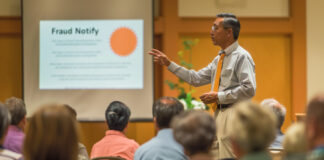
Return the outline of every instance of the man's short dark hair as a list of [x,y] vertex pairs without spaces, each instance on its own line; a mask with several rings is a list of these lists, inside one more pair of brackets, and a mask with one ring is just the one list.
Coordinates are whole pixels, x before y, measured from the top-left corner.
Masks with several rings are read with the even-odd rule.
[[130,117],[131,113],[128,107],[123,103],[119,101],[112,101],[107,108],[105,113],[106,121],[110,130],[112,130],[123,131],[127,125]]
[[14,97],[11,97],[5,101],[6,106],[7,106],[9,111],[11,115],[11,124],[14,125],[18,125],[21,121],[26,115],[26,109],[24,101],[22,99]]
[[234,40],[237,40],[239,36],[240,30],[240,23],[236,16],[234,14],[228,13],[221,13],[216,15],[217,19],[218,17],[220,18],[224,18],[223,23],[222,22],[224,29],[232,28],[233,32],[233,36]]
[[170,124],[173,117],[177,115],[184,110],[184,106],[183,105],[178,99],[171,97],[161,97],[161,98],[154,102],[152,110],[153,112],[153,117],[157,118],[156,119],[157,124],[159,128],[170,128]]
[[7,108],[4,104],[0,103],[0,139],[2,139],[5,134],[10,123],[11,117],[10,119],[10,114]]

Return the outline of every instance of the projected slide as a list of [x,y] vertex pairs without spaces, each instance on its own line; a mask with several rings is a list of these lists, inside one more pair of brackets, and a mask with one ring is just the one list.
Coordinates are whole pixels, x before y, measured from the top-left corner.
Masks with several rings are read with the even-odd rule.
[[143,20],[40,20],[40,44],[39,73],[39,88],[41,89],[143,89]]

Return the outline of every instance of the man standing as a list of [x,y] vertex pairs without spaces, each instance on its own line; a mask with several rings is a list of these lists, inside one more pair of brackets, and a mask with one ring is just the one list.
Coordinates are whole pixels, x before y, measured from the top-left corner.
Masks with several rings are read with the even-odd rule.
[[199,71],[189,70],[176,64],[169,59],[165,54],[158,50],[154,49],[148,53],[154,56],[154,62],[167,66],[170,71],[183,80],[194,86],[199,86],[211,83],[212,85],[211,91],[200,96],[200,99],[206,104],[217,104],[218,109],[215,113],[217,130],[217,138],[219,149],[219,159],[230,159],[235,157],[232,151],[231,146],[226,127],[227,125],[231,110],[231,106],[235,103],[239,101],[252,98],[255,94],[256,87],[255,72],[255,65],[253,60],[249,53],[238,44],[238,40],[240,29],[240,23],[234,14],[227,13],[223,13],[217,15],[212,27],[210,34],[213,44],[221,47],[221,50],[213,61],[207,66]]

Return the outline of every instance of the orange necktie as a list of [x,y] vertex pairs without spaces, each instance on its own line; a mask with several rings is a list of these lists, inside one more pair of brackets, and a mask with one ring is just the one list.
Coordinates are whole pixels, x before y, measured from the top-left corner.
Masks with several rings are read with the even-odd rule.
[[[217,92],[218,92],[219,85],[221,72],[222,68],[223,61],[225,56],[225,52],[222,52],[220,56],[220,58],[217,65],[217,71],[214,81],[214,86],[213,90]],[[214,113],[215,112],[217,108],[217,103],[215,103],[212,105],[212,109]]]

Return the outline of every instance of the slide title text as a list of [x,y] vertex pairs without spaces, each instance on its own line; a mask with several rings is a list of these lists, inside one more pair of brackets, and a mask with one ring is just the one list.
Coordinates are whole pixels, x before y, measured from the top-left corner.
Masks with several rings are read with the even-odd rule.
[[72,27],[67,29],[62,29],[54,28],[54,27],[51,29],[51,33],[57,35],[65,35],[80,34],[84,35],[85,34],[91,35],[95,35],[97,36],[99,32],[99,29],[95,28],[96,27],[83,28],[77,27],[73,29]]

